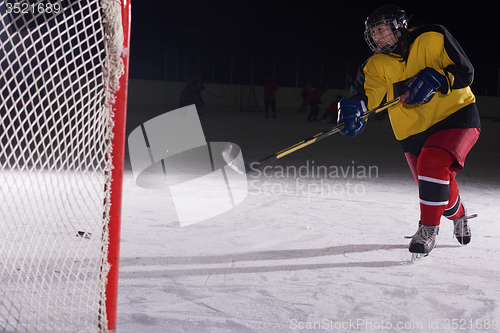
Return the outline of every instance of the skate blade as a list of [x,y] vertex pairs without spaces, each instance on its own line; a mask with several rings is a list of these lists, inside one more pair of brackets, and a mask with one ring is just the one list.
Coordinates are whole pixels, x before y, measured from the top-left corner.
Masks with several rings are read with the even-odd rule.
[[411,260],[413,262],[417,262],[426,257],[429,256],[429,253],[412,253]]

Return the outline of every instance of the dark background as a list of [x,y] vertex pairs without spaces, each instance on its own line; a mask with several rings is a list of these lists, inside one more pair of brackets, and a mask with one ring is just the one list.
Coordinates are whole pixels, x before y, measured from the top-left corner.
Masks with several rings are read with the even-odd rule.
[[[146,1],[134,0],[132,4],[132,29],[130,79],[185,81],[186,77],[197,72],[203,77],[204,82],[242,84],[261,84],[266,76],[273,75],[280,86],[303,86],[307,80],[322,81],[332,88],[346,89],[357,68],[371,55],[363,37],[365,18],[378,7],[387,3],[383,1],[360,2],[356,1],[305,1],[301,2],[267,1],[242,2],[238,1],[211,1],[189,0],[180,2],[166,1]],[[395,3],[402,7],[409,16],[413,15],[410,24],[437,23],[446,26],[463,47],[476,69],[473,90],[477,95],[497,95],[499,87],[500,49],[496,23],[496,4],[477,5],[473,2],[441,1],[408,1]],[[297,60],[300,69],[297,77]],[[253,72],[251,67],[253,58]]]

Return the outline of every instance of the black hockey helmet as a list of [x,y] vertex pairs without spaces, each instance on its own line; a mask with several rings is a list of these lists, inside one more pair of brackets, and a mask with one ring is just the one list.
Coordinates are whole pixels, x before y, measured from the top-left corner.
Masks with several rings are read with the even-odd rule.
[[[388,4],[377,9],[371,14],[367,18],[365,22],[365,30],[364,34],[367,44],[374,53],[381,53],[388,54],[394,50],[401,35],[400,28],[407,29],[408,23],[408,18],[404,10],[402,10],[398,5]],[[377,35],[377,30],[379,31]]]

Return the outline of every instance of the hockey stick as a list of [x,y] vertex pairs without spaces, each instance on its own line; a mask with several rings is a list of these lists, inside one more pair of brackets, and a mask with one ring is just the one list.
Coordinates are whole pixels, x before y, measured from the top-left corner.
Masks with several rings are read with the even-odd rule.
[[[290,147],[280,151],[261,160],[249,164],[244,162],[244,166],[237,165],[231,157],[232,144],[228,142],[222,154],[224,159],[232,169],[240,173],[246,173],[257,170],[275,161],[296,151],[337,133],[345,127],[343,123],[337,125],[330,129],[317,134]],[[359,118],[366,119],[391,107],[405,100],[409,97],[409,92],[406,94],[396,98],[373,109],[363,113]]]
[[216,98],[221,99],[225,97],[225,95],[220,96],[216,95],[213,93],[205,89],[204,90],[204,91],[213,96]]

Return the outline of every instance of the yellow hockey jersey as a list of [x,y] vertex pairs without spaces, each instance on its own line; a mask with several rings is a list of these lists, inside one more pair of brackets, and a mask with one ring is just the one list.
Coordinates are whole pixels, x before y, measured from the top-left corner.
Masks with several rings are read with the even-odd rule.
[[432,67],[445,76],[446,80],[440,89],[428,103],[420,105],[408,105],[402,102],[388,109],[391,124],[396,138],[402,145],[405,151],[411,151],[418,155],[421,143],[430,135],[438,130],[446,128],[467,128],[480,127],[479,117],[475,103],[475,97],[470,88],[473,78],[474,68],[458,43],[453,37],[443,26],[435,25],[428,25],[409,33],[409,50],[406,61],[402,55],[401,46],[397,47],[394,52],[389,55],[385,54],[376,54],[370,57],[360,68],[354,84],[351,89],[351,99],[363,99],[369,110],[373,109],[385,101],[393,99],[401,95],[407,83],[421,70],[427,67]]

